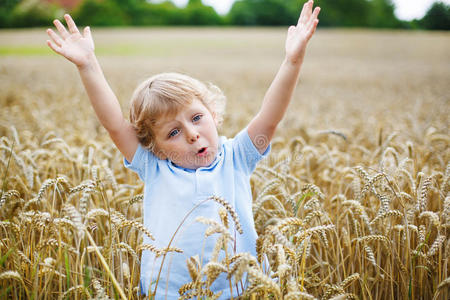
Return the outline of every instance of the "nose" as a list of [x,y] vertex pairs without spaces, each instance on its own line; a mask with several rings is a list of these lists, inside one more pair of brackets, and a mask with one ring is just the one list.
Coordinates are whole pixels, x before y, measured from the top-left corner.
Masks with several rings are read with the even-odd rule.
[[197,141],[199,138],[199,134],[195,128],[191,127],[186,129],[187,135],[187,139],[189,143],[193,143]]

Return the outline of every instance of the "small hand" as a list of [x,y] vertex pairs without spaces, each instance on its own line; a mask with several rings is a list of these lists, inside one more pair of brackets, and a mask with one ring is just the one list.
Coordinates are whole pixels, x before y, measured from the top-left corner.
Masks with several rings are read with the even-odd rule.
[[89,27],[85,28],[82,36],[70,15],[64,15],[69,31],[67,31],[63,24],[58,20],[54,20],[54,24],[60,35],[56,33],[51,29],[47,29],[47,34],[50,36],[51,40],[47,40],[47,45],[57,53],[65,57],[79,67],[83,67],[88,64],[90,56],[94,54],[94,44]]
[[304,55],[306,48],[308,42],[314,33],[316,29],[317,25],[319,21],[317,17],[320,11],[320,7],[316,7],[313,12],[312,10],[313,4],[313,0],[309,0],[309,1],[305,3],[302,10],[296,26],[290,26],[288,30],[288,34],[286,40],[285,49],[286,47],[286,57],[290,62],[295,63],[301,61]]

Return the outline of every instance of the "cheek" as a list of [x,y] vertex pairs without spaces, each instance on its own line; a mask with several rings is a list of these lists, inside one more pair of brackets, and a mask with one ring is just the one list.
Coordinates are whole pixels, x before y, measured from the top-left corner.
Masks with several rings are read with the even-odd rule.
[[160,159],[163,160],[167,159],[167,155],[161,150],[154,150],[153,154]]
[[166,141],[162,143],[161,142],[159,148],[159,153],[158,157],[162,159],[166,159],[168,158],[172,160],[175,160],[175,158],[180,156],[184,149],[183,146],[181,136],[177,136],[170,141]]
[[167,151],[166,153],[164,145],[161,145],[161,143],[157,141],[153,150],[153,154],[160,159],[165,160],[163,159],[167,159]]

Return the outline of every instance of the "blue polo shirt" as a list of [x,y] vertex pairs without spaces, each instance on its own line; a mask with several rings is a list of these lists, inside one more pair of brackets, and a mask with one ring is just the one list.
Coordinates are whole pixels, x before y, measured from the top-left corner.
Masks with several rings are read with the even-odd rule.
[[[125,166],[136,172],[144,182],[143,220],[144,226],[150,230],[155,238],[155,242],[144,235],[144,244],[151,244],[158,248],[166,248],[182,220],[196,205],[212,196],[218,196],[226,200],[237,212],[244,233],[240,235],[229,215],[230,234],[236,241],[229,243],[228,252],[230,256],[242,252],[248,252],[256,257],[256,235],[252,211],[252,197],[249,179],[258,162],[271,150],[269,146],[262,156],[249,138],[246,128],[231,140],[221,136],[218,155],[211,165],[193,170],[179,167],[169,160],[161,160],[139,145],[131,163],[124,159]],[[178,291],[181,286],[192,281],[187,268],[186,260],[197,254],[203,267],[210,259],[218,234],[204,238],[207,225],[194,221],[199,215],[220,222],[219,211],[220,205],[211,200],[201,204],[187,217],[170,246],[182,249],[183,253],[169,252],[165,259],[157,288],[156,299],[179,299]],[[142,252],[141,265],[141,292],[147,295],[149,291],[153,292],[160,268],[162,257],[156,258],[151,251],[146,250]],[[211,290],[216,293],[223,290],[222,299],[228,299],[231,295],[228,281],[225,274],[221,274],[212,285]],[[224,256],[224,251],[220,252],[219,262]],[[233,296],[238,295],[234,289]]]

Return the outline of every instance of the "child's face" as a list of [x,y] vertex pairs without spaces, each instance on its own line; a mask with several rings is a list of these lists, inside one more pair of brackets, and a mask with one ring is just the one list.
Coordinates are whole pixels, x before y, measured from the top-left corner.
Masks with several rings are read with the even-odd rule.
[[158,119],[155,125],[155,139],[156,149],[155,154],[162,159],[168,159],[177,165],[181,167],[192,169],[209,166],[214,160],[218,152],[219,140],[216,125],[215,117],[200,100],[195,99],[193,102],[176,114],[171,116],[163,116]]

